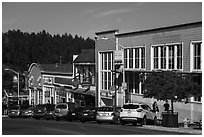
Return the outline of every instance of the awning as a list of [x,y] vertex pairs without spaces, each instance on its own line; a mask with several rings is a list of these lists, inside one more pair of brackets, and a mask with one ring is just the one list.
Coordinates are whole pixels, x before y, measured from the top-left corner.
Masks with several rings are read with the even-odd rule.
[[77,89],[71,90],[68,92],[75,93],[86,95],[94,96],[95,98],[95,90],[90,90],[79,88]]
[[102,104],[102,106],[113,106],[113,100],[111,99],[105,98],[101,98]]
[[69,85],[73,85],[72,78],[65,78],[55,77],[55,83],[53,84],[58,84]]

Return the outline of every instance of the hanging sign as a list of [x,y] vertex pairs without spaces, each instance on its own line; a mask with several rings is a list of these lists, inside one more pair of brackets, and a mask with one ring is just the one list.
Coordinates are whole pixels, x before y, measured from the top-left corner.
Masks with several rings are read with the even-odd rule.
[[118,64],[122,64],[123,62],[123,54],[124,56],[123,50],[116,50],[114,51],[115,55],[114,53],[115,57],[115,61],[114,59],[115,65]]

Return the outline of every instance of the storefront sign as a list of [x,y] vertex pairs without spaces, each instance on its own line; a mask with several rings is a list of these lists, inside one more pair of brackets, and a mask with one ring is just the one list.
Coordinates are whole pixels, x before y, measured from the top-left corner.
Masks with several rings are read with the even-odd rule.
[[124,54],[123,50],[116,50],[114,51],[115,55],[115,61],[114,59],[115,65],[118,64],[122,64],[123,62],[123,60],[124,56],[123,58]]
[[52,84],[53,82],[53,78],[51,77],[44,77],[44,83],[47,84]]

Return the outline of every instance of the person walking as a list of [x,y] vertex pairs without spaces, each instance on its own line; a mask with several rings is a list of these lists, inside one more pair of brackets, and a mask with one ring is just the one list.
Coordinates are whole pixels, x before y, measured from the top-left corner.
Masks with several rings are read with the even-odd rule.
[[155,113],[159,112],[159,109],[156,101],[155,101],[152,106],[153,110]]
[[167,111],[168,114],[169,111],[169,107],[170,107],[168,103],[168,101],[167,99],[164,105],[165,111]]

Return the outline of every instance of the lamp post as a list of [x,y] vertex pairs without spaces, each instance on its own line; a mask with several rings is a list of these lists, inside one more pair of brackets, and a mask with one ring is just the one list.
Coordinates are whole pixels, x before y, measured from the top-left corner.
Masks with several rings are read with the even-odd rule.
[[19,73],[11,69],[4,69],[7,71],[11,71],[15,73],[16,75],[17,73],[18,79],[18,87],[17,85],[18,89],[18,95],[17,93],[18,99],[18,106],[19,104]]
[[[121,49],[123,56],[124,56],[124,46],[120,44],[117,42],[116,42],[109,38],[105,37],[101,38],[103,40],[110,40],[110,41],[115,43],[117,46],[121,47]],[[115,87],[115,106],[117,106],[117,93],[116,84]],[[123,67],[122,71],[123,75],[123,86],[125,82],[125,76],[124,67]],[[122,63],[124,66],[124,57],[122,59]],[[115,67],[115,79],[116,77],[116,65]],[[118,51],[118,47],[116,47],[117,52]],[[124,90],[123,87],[122,89]],[[123,102],[124,104],[124,99]],[[125,93],[124,91],[123,93]]]

